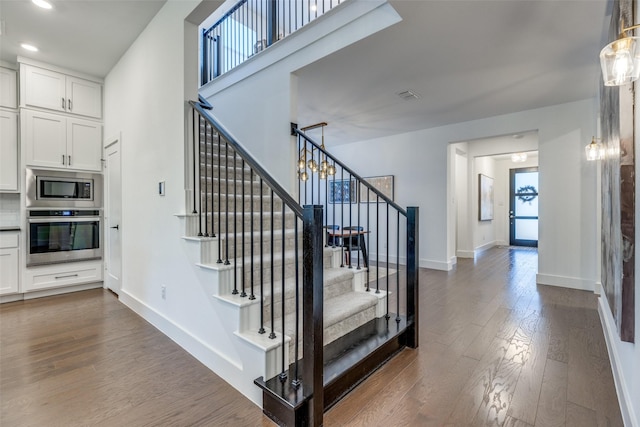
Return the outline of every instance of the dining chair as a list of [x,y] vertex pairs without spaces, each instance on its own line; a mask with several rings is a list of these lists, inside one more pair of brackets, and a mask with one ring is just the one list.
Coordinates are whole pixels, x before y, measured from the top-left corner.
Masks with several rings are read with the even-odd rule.
[[334,247],[338,247],[342,246],[342,239],[339,237],[335,236],[331,236],[329,233],[332,231],[336,231],[340,229],[340,225],[327,225],[326,228],[327,232],[327,236],[326,245],[329,246]]
[[[363,238],[363,234],[357,234],[357,235],[344,238],[342,245],[345,249],[345,253],[346,261],[347,265],[350,265],[351,255],[351,251],[361,251],[360,239]],[[344,232],[348,230],[362,231],[365,229],[361,226],[347,226],[343,227]]]

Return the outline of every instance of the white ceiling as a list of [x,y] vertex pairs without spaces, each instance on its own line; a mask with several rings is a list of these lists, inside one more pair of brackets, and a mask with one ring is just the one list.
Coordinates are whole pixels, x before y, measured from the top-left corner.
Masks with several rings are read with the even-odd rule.
[[[164,4],[166,0],[50,0],[54,7],[52,10],[44,10],[32,4],[30,0],[0,0],[0,20],[4,21],[0,38],[0,59],[14,64],[18,55],[103,78],[116,63]],[[26,42],[35,45],[41,50],[35,54],[21,48],[20,44]]]
[[[588,98],[596,96],[600,77],[597,53],[605,43],[603,28],[608,21],[606,0],[389,0],[403,18],[401,22],[298,71],[299,79],[299,125],[327,121],[326,136],[327,146],[466,121]],[[0,38],[0,59],[14,63],[18,54],[100,77],[104,77],[167,0],[51,0],[55,9],[48,11],[39,9],[28,0],[0,0],[0,20],[5,21]],[[395,94],[408,88],[421,96],[418,100],[404,101]],[[19,44],[26,41],[39,45],[40,52],[32,54],[19,48]],[[210,11],[222,2],[203,2],[212,4]]]
[[[330,123],[325,130],[327,146],[472,120],[589,98],[597,95],[600,76],[598,54],[604,43],[607,0],[582,0],[432,1],[390,0],[391,4],[403,18],[402,22],[299,70],[299,122],[300,126],[321,121]],[[408,89],[420,95],[418,100],[404,101],[395,94]]]

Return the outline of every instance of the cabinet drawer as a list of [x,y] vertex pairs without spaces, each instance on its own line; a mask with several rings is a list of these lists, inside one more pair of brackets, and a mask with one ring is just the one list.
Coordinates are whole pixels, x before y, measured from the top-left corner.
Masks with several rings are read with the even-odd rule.
[[13,248],[17,248],[19,245],[19,237],[18,233],[2,232],[0,235],[0,249]]
[[24,287],[25,292],[44,289],[101,281],[102,279],[102,263],[92,263],[84,265],[79,264],[72,267],[70,263],[68,267],[58,267],[52,271],[52,267],[47,267],[39,268],[37,267],[28,269],[27,280],[25,280]]

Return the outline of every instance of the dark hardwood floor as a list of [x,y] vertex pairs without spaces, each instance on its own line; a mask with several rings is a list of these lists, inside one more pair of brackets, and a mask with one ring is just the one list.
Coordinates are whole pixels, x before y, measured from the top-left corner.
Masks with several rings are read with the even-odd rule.
[[[452,425],[557,426],[623,426],[596,306],[596,297],[592,293],[535,285],[537,254],[532,249],[493,248],[476,260],[460,260],[452,273],[424,269],[420,273],[420,349],[403,351],[325,414],[325,426],[445,426]],[[109,291],[93,290],[78,293],[0,305],[0,426],[240,426],[273,425],[258,408],[145,321],[126,308]]]
[[325,414],[325,425],[332,426],[579,426],[623,426],[603,334],[597,311],[597,298],[593,293],[546,286],[536,285],[537,250],[527,248],[494,248],[485,252],[476,260],[460,259],[454,271],[420,270],[420,346],[418,350],[405,350],[373,375],[352,393]]

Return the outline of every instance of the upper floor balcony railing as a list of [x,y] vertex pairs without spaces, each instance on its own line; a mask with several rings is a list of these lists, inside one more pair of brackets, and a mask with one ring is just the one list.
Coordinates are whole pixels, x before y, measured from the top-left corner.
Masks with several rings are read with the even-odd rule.
[[249,58],[289,35],[346,0],[240,0],[213,25],[202,32],[201,83],[203,85],[241,64]]

